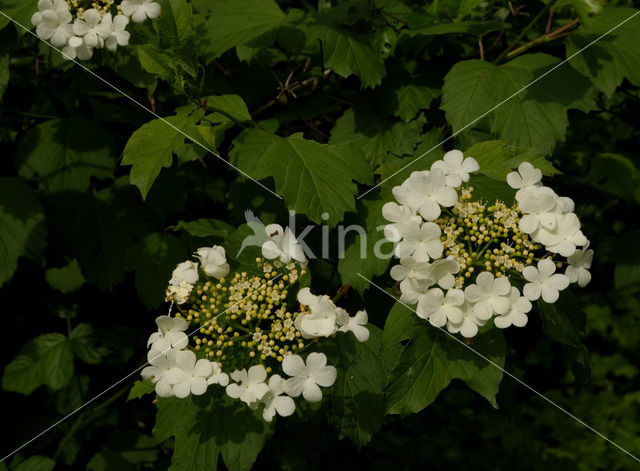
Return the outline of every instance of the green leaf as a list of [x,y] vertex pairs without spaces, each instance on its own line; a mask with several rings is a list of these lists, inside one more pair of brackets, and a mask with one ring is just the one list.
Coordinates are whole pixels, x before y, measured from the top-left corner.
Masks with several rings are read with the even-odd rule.
[[2,380],[3,389],[24,394],[29,394],[41,385],[45,385],[53,389],[60,389],[68,383],[73,374],[73,355],[70,341],[64,335],[56,333],[50,333],[41,335],[27,342],[22,348],[18,354],[5,369]]
[[50,458],[43,456],[35,455],[37,456],[32,456],[19,463],[16,467],[12,467],[12,471],[51,471],[56,466],[56,462]]
[[252,120],[247,106],[242,97],[235,95],[212,95],[205,98],[206,107],[208,112],[213,112],[206,116],[206,120],[215,123],[229,122],[238,123],[243,123]]
[[640,173],[633,161],[629,158],[620,154],[608,153],[601,153],[591,160],[589,172],[584,181],[590,186],[606,193],[619,197],[640,202]]
[[[494,31],[498,31],[510,28],[509,24],[499,20],[477,21],[469,20],[450,23],[444,23],[417,29],[403,30],[403,34],[410,37],[419,36],[426,36],[452,34],[467,34],[478,37]],[[462,4],[460,8],[462,9]]]
[[195,237],[208,237],[212,236],[219,237],[224,239],[232,232],[236,230],[236,228],[225,222],[217,219],[207,218],[203,218],[192,221],[181,221],[176,225],[171,227],[172,230],[184,230],[191,235]]
[[155,390],[155,385],[151,381],[145,380],[137,380],[131,388],[129,392],[127,397],[127,401],[134,399],[139,399],[145,395],[153,393]]
[[26,134],[19,146],[16,156],[16,164],[19,175],[29,178],[39,176],[39,188],[49,191],[62,191],[67,190],[86,191],[90,188],[91,178],[104,179],[113,178],[115,163],[112,148],[112,138],[99,124],[88,120],[59,120],[55,119],[35,126]]
[[[634,8],[609,6],[603,13],[594,16],[592,20],[583,25],[568,37],[566,43],[566,56],[570,57],[576,54],[569,62],[573,68],[591,80],[595,87],[610,96],[626,77],[634,85],[640,85],[640,50],[636,47],[640,40],[640,14],[620,25],[639,11]],[[601,39],[597,39],[614,28],[614,30]],[[590,46],[578,54],[576,53],[587,46]]]
[[173,270],[177,264],[189,258],[185,248],[175,236],[165,233],[151,233],[138,243],[137,248],[135,285],[140,298],[148,308],[157,308],[164,301],[164,293]]
[[[478,162],[480,167],[478,172],[497,180],[506,181],[506,175],[519,166],[523,161],[527,161],[536,167],[541,169],[544,175],[552,175],[558,172],[549,161],[543,156],[529,151],[517,149],[506,145],[505,142],[498,140],[480,142],[473,145],[464,152],[465,156],[473,157]],[[471,180],[474,185],[476,180]]]
[[[407,339],[411,340],[402,352],[394,371],[394,378],[387,390],[388,398],[387,404],[388,414],[405,414],[418,412],[433,402],[441,391],[447,387],[453,379],[461,379],[472,389],[484,397],[497,409],[497,404],[495,399],[503,374],[502,370],[491,364],[468,348],[445,333],[421,320],[417,324],[413,317],[417,318],[415,312],[396,302],[387,319],[383,341],[383,352],[394,351],[395,346]],[[470,347],[490,359],[501,369],[504,365],[506,347],[502,332],[497,329],[491,329],[474,337]]]
[[155,25],[159,33],[159,45],[161,50],[173,49],[193,55],[195,50],[195,33],[192,22],[192,15],[191,6],[184,0],[161,0],[162,14],[155,23]]
[[[37,9],[37,3],[35,7],[32,3],[21,0],[8,0],[3,1],[2,8],[3,13],[5,13],[7,17],[0,15],[0,29],[2,29],[11,22],[8,18],[12,18],[17,23],[26,26],[27,28],[31,26],[31,18],[33,14]],[[16,25],[16,30],[20,36],[26,33],[24,29]]]
[[[363,227],[366,231],[364,235],[359,233],[352,242],[348,244],[338,263],[338,269],[343,285],[349,284],[362,295],[370,286],[367,280],[383,274],[386,270],[392,257],[394,244],[386,241],[382,228],[389,222],[382,216],[382,207],[386,201],[381,199],[374,200],[363,200],[361,209],[358,213],[357,227]],[[391,255],[386,257],[380,255]]]
[[323,222],[322,213],[327,212],[329,216],[327,223],[334,225],[343,219],[344,211],[355,211],[355,196],[358,188],[353,181],[366,183],[371,181],[371,173],[363,154],[357,147],[350,145],[325,145],[303,138],[301,134],[295,134],[286,139],[259,130],[251,129],[245,131],[234,140],[235,146],[231,153],[232,161],[241,169],[253,178],[262,179],[271,177],[275,180],[276,192],[284,197],[289,208],[305,214],[313,221],[319,223]]
[[285,15],[274,0],[246,0],[239,2],[232,0],[219,0],[211,4],[210,16],[205,24],[206,38],[201,38],[204,50],[210,59],[215,59],[228,50],[234,47],[245,44],[262,35],[279,27]]
[[386,376],[381,357],[382,331],[374,325],[369,324],[370,338],[364,343],[359,342],[351,333],[339,334],[336,338],[334,344],[335,352],[327,352],[331,358],[335,358],[335,364],[338,369],[338,376],[336,382],[331,389],[329,407],[329,423],[338,429],[340,439],[348,435],[360,448],[369,443],[372,437],[381,427],[385,409],[383,389],[386,384]]
[[409,83],[396,89],[394,93],[397,103],[397,107],[394,112],[394,115],[399,117],[405,122],[412,120],[421,110],[429,108],[431,102],[440,95],[440,90],[426,86],[420,86]]
[[9,53],[0,53],[0,102],[2,102],[2,98],[6,89],[8,85],[10,76],[9,61]]
[[557,58],[544,54],[529,54],[518,57],[500,67],[485,61],[471,60],[458,62],[445,77],[442,106],[455,133],[470,126],[480,126],[483,120],[475,121],[486,114],[492,132],[510,145],[517,147],[528,148],[537,153],[550,154],[556,142],[564,139],[566,129],[568,125],[567,110],[571,108],[585,111],[594,107],[592,91],[589,83],[568,67],[560,67],[523,91],[519,91],[559,62]]
[[85,280],[77,260],[73,259],[67,266],[60,268],[50,268],[45,271],[45,278],[48,284],[53,288],[63,293],[70,293],[77,290],[84,284]]
[[140,64],[145,71],[151,74],[156,75],[170,82],[175,81],[177,71],[172,59],[170,56],[162,52],[155,46],[151,44],[145,44],[137,47],[137,53],[140,63]]
[[99,364],[102,357],[102,353],[95,344],[94,339],[94,331],[91,325],[84,323],[79,323],[72,331],[69,337],[74,355],[87,364]]
[[197,113],[190,114],[183,113],[176,115],[150,121],[134,132],[127,142],[123,154],[122,165],[132,165],[130,176],[131,183],[138,187],[144,199],[147,195],[149,190],[163,167],[169,167],[172,163],[172,154],[183,145],[185,138],[181,131],[197,140],[194,127],[201,115]]
[[35,260],[40,258],[46,242],[45,216],[36,194],[23,180],[11,178],[0,178],[0,286],[11,279],[17,267],[18,258],[22,256]]

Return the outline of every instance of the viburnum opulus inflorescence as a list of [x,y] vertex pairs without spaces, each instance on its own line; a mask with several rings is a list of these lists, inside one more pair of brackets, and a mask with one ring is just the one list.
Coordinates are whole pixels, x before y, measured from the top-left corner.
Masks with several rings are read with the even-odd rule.
[[491,318],[496,327],[525,326],[534,300],[553,304],[572,281],[583,287],[590,281],[590,269],[593,253],[583,233],[571,199],[559,196],[550,188],[542,185],[542,171],[523,161],[517,171],[507,174],[507,184],[516,191],[512,205],[499,200],[490,202],[474,198],[470,174],[480,169],[476,160],[454,150],[445,154],[443,160],[434,162],[430,170],[413,172],[403,183],[392,189],[396,202],[387,202],[382,208],[383,216],[391,222],[385,228],[385,237],[396,244],[395,254],[401,262],[390,270],[391,277],[399,283],[400,301],[415,307],[416,313],[435,326],[472,338]]
[[161,16],[161,6],[152,0],[38,0],[37,5],[37,11],[32,15],[31,22],[36,28],[36,34],[41,38],[50,41],[52,45],[62,49],[65,58],[87,60],[92,57],[94,49],[106,48],[112,52],[116,51],[118,46],[126,46],[129,42],[130,34],[126,29],[130,21],[139,23],[143,22],[148,18],[152,19]]
[[341,332],[352,332],[359,341],[366,341],[369,336],[366,311],[360,311],[352,317],[325,295],[315,296],[308,287],[300,287],[302,280],[308,281],[307,264],[302,248],[289,228],[284,229],[277,224],[265,227],[267,241],[262,246],[262,257],[257,258],[251,272],[244,270],[231,271],[223,246],[199,248],[195,255],[199,262],[189,260],[177,265],[166,291],[166,298],[176,310],[175,316],[161,316],[156,319],[158,330],[149,337],[149,366],[142,370],[142,377],[155,383],[156,393],[162,397],[175,396],[180,398],[204,394],[210,385],[224,386],[227,396],[244,402],[252,408],[262,407],[263,418],[270,422],[275,415],[290,416],[295,410],[294,398],[301,396],[307,401],[316,402],[322,399],[321,387],[329,387],[336,381],[337,369],[327,364],[327,356],[316,350],[321,340]]

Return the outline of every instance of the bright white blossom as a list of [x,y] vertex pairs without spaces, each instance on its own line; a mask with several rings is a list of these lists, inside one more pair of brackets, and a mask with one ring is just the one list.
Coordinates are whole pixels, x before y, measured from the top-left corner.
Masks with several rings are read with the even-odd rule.
[[277,414],[283,417],[287,417],[293,414],[295,410],[295,404],[292,398],[284,394],[284,386],[286,381],[279,375],[275,374],[270,377],[268,382],[269,392],[263,397],[262,402],[264,403],[263,416],[265,421],[271,422],[277,413]]
[[121,10],[124,15],[130,16],[133,22],[140,23],[144,22],[148,18],[153,19],[159,17],[161,13],[161,6],[152,0],[123,0],[121,4]]
[[68,40],[68,44],[61,51],[68,57],[64,57],[72,60],[76,59],[85,60],[89,60],[93,55],[93,48],[87,46],[81,37],[73,36]]
[[462,152],[458,150],[453,150],[446,153],[442,159],[435,162],[431,165],[431,170],[438,169],[442,170],[446,177],[446,185],[453,188],[459,187],[464,182],[468,182],[470,178],[469,174],[480,169],[478,162],[474,158],[470,157],[465,158]]
[[72,23],[72,16],[68,6],[65,0],[40,0],[38,3],[38,11],[33,14],[31,20],[32,24],[36,27],[36,33],[41,39],[50,40],[52,45],[58,47],[63,47],[73,35]]
[[308,307],[308,311],[300,313],[295,320],[295,326],[302,334],[304,338],[319,337],[327,337],[333,334],[336,330],[337,309],[335,305],[327,295],[319,296],[313,295],[308,287],[304,287],[298,293],[297,298],[300,304]]
[[440,228],[437,224],[430,222],[426,222],[421,225],[415,222],[407,222],[402,228],[402,232],[403,240],[396,246],[395,255],[400,258],[412,256],[417,262],[426,262],[432,259],[436,259],[441,257],[443,252],[443,245],[440,239],[441,232]]
[[427,174],[414,172],[410,178],[410,186],[412,191],[407,195],[407,202],[410,207],[414,209],[427,221],[432,221],[438,218],[441,212],[441,207],[451,207],[456,203],[458,196],[455,190],[445,184],[445,175],[443,171],[439,169],[435,169]]
[[225,277],[229,273],[230,267],[226,260],[225,248],[218,246],[214,246],[212,247],[201,247],[196,252],[196,256],[200,261],[202,271],[208,276],[217,278],[218,279]]
[[545,244],[545,248],[550,252],[559,254],[564,257],[572,256],[576,251],[578,246],[586,245],[588,241],[580,229],[581,226],[578,218],[573,212],[558,216],[557,226],[551,231],[544,230],[538,239]]
[[569,284],[569,279],[566,275],[555,273],[556,269],[555,263],[548,259],[543,259],[538,262],[537,267],[529,266],[525,267],[522,273],[524,277],[528,282],[523,289],[523,293],[525,297],[532,301],[542,298],[546,303],[554,303],[559,297],[559,292],[567,288]]
[[152,333],[148,340],[147,347],[161,351],[167,351],[172,348],[179,349],[183,349],[187,346],[188,338],[184,331],[187,329],[188,325],[185,319],[177,317],[172,317],[163,315],[156,318],[156,323],[158,327],[158,332]]
[[96,9],[92,8],[85,11],[84,12],[81,18],[76,19],[73,25],[73,31],[76,36],[82,37],[84,42],[87,46],[92,48],[104,46],[104,39],[109,36],[110,33],[106,27],[106,25],[101,25],[101,15]]
[[433,325],[437,327],[443,327],[448,321],[454,324],[462,323],[463,315],[461,308],[465,301],[465,296],[463,291],[458,289],[449,289],[446,294],[440,288],[435,288],[430,290],[425,294],[419,297],[416,312],[418,316],[428,320]]
[[234,398],[238,398],[249,405],[261,400],[269,391],[269,387],[265,382],[267,375],[265,367],[261,365],[255,365],[247,369],[236,370],[229,375],[235,382],[226,386],[226,392],[229,397]]
[[541,185],[542,174],[541,170],[536,168],[530,162],[522,162],[519,166],[517,172],[512,172],[507,175],[507,182],[513,189],[524,190]]
[[198,263],[188,260],[177,265],[176,269],[173,270],[172,276],[169,282],[170,285],[180,285],[180,283],[185,282],[190,284],[194,284],[198,281],[199,277],[198,270]]
[[478,318],[472,306],[465,302],[461,308],[463,315],[462,321],[458,323],[447,322],[447,330],[451,333],[459,333],[465,337],[468,338],[474,337],[478,332],[478,327],[485,325],[486,321]]
[[118,46],[127,46],[130,38],[130,33],[126,31],[126,27],[129,23],[129,17],[122,15],[116,15],[114,19],[110,13],[107,13],[102,19],[101,24],[104,34],[105,32],[104,43],[106,48],[112,52],[116,51]]
[[499,315],[494,318],[494,323],[496,327],[503,329],[513,325],[517,327],[522,327],[526,325],[528,318],[526,314],[532,309],[532,303],[525,297],[521,296],[519,291],[516,287],[511,287],[511,291],[508,298],[510,305],[509,310],[504,314]]
[[170,350],[166,353],[162,351],[151,349],[147,355],[149,366],[145,367],[141,372],[142,378],[151,380],[155,385],[155,390],[158,396],[163,397],[169,397],[173,395],[173,386],[184,379],[185,373],[177,364],[177,356],[180,350]]
[[284,385],[284,391],[292,397],[297,397],[301,395],[309,402],[319,402],[322,398],[322,393],[320,387],[329,387],[334,384],[337,376],[337,371],[335,367],[326,365],[327,359],[323,353],[313,352],[307,356],[306,362],[298,355],[288,355],[284,357],[282,364],[283,371],[292,378],[287,379]]
[[570,282],[575,283],[577,282],[580,287],[584,287],[591,281],[591,274],[589,271],[592,263],[594,252],[592,249],[588,249],[588,243],[583,248],[577,251],[572,255],[568,257],[568,261],[569,265],[566,269],[565,274],[568,278]]
[[302,263],[307,261],[302,247],[289,227],[284,228],[277,224],[269,224],[265,229],[270,240],[265,242],[262,246],[262,253],[265,258],[270,259],[278,259],[284,263],[289,263],[292,259]]
[[352,332],[358,341],[363,342],[367,341],[370,335],[369,330],[365,327],[368,322],[368,313],[364,310],[360,310],[352,317],[343,309],[339,308],[335,311],[337,312],[336,322],[339,327],[337,331],[344,332]]
[[481,321],[486,321],[495,314],[503,314],[507,312],[510,305],[507,296],[509,295],[511,286],[508,279],[503,277],[499,278],[495,278],[493,274],[489,272],[482,272],[477,276],[475,284],[467,286],[464,291],[466,300],[473,305],[473,311]]
[[211,362],[212,369],[211,373],[207,379],[207,384],[210,385],[217,384],[221,386],[226,387],[229,383],[229,377],[227,373],[222,372],[220,365],[216,362]]
[[408,224],[421,222],[422,218],[416,214],[416,212],[407,206],[399,205],[394,202],[387,202],[382,208],[382,213],[385,218],[391,222],[391,224],[386,225],[384,229],[384,234],[386,239],[393,242],[397,242],[402,239],[404,232],[404,227]]
[[179,398],[184,398],[191,394],[196,395],[201,395],[205,393],[207,388],[207,379],[210,375],[212,371],[212,366],[210,361],[206,359],[200,359],[196,361],[196,356],[194,352],[190,350],[178,351],[176,358],[176,364],[184,373],[183,378],[173,386],[173,394]]

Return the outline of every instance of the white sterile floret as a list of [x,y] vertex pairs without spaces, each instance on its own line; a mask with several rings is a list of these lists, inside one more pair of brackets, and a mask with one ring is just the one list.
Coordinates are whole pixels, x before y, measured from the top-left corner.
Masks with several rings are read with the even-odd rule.
[[185,303],[188,299],[193,289],[193,285],[185,281],[181,281],[178,285],[169,285],[165,292],[165,300],[174,302],[180,305]]
[[478,327],[486,324],[486,320],[480,320],[474,311],[473,306],[466,302],[460,307],[463,314],[462,322],[458,323],[447,322],[447,330],[451,333],[459,333],[465,337],[468,338],[474,337],[478,332]]
[[62,50],[64,58],[68,60],[75,60],[76,58],[82,60],[89,60],[93,55],[93,48],[87,46],[81,37],[75,36],[69,37],[68,43]]
[[444,248],[440,238],[441,234],[441,230],[439,226],[432,222],[426,222],[421,225],[415,222],[409,222],[402,226],[402,232],[403,240],[396,246],[395,251],[396,256],[401,258],[410,256],[419,262],[426,262],[432,259],[441,258]]
[[161,6],[152,0],[123,0],[120,6],[123,14],[131,17],[132,21],[138,23],[142,23],[148,18],[153,19],[159,17],[161,13]]
[[389,202],[382,206],[382,213],[384,218],[393,223],[391,224],[387,224],[384,228],[384,234],[386,239],[392,242],[397,242],[401,240],[404,234],[404,227],[409,223],[415,222],[417,223],[422,222],[422,218],[416,214],[416,212],[407,206],[398,204],[394,202]]
[[521,296],[519,290],[513,286],[508,298],[510,305],[509,310],[504,314],[499,315],[494,318],[494,323],[496,327],[503,329],[513,325],[517,327],[522,327],[526,325],[528,318],[526,314],[532,309],[532,303],[525,297]]
[[186,282],[190,284],[194,284],[198,281],[199,277],[198,270],[198,263],[188,260],[177,265],[176,269],[172,272],[172,276],[169,282],[171,286],[172,285],[179,285],[182,281]]
[[473,311],[481,321],[485,321],[495,314],[503,314],[507,312],[510,305],[507,297],[510,292],[511,286],[508,279],[503,277],[495,279],[493,274],[489,272],[482,272],[477,276],[475,284],[467,286],[464,291],[467,302],[473,305]]
[[464,304],[465,300],[464,291],[457,289],[449,289],[446,294],[440,288],[434,288],[419,297],[416,312],[418,316],[428,320],[433,325],[437,327],[443,327],[448,321],[455,324],[461,323],[463,319],[463,313],[460,307]]
[[284,386],[284,391],[292,397],[297,397],[301,395],[309,402],[319,402],[322,398],[322,393],[320,387],[329,387],[334,384],[337,376],[337,371],[335,367],[326,365],[327,359],[323,353],[313,352],[307,356],[306,362],[298,355],[288,355],[284,357],[282,364],[282,370],[290,377],[286,382]]
[[297,298],[300,304],[308,307],[308,311],[300,313],[295,320],[295,326],[301,333],[304,338],[327,337],[333,334],[336,330],[336,306],[327,295],[319,296],[313,295],[308,287],[304,287],[298,293]]
[[509,173],[506,178],[508,184],[514,189],[523,190],[541,185],[542,174],[541,170],[536,168],[530,162],[523,162],[518,166],[518,171]]
[[237,398],[249,405],[253,404],[257,401],[261,400],[269,391],[269,387],[265,382],[267,375],[266,368],[262,365],[255,365],[247,369],[233,371],[230,376],[237,383],[232,383],[226,386],[226,392],[229,397],[233,398]]
[[445,259],[435,260],[430,266],[431,275],[439,286],[444,289],[449,289],[453,287],[455,283],[455,278],[453,275],[459,272],[460,268],[459,264],[451,257]]
[[188,345],[188,336],[183,332],[187,329],[188,325],[185,319],[163,315],[156,318],[156,323],[158,327],[158,332],[152,333],[148,340],[147,347],[151,346],[152,350],[167,351],[172,348],[183,350]]
[[520,218],[519,226],[520,230],[527,234],[533,234],[539,229],[551,230],[556,227],[559,214],[553,211],[557,208],[558,196],[548,187],[529,188],[519,195],[518,202],[520,210],[525,214]]
[[142,379],[148,379],[155,383],[155,390],[158,396],[163,397],[169,397],[173,395],[173,386],[184,379],[185,373],[177,364],[177,355],[180,350],[172,350],[164,352],[153,349],[149,351],[147,356],[150,366],[145,367],[141,372]]
[[56,0],[53,2],[50,0],[40,0],[38,3],[38,11],[32,15],[31,22],[36,28],[36,33],[40,38],[51,41],[54,46],[61,47],[65,45],[69,38],[73,36],[73,32],[71,23],[72,17],[68,6],[65,0]]
[[266,422],[271,422],[277,413],[277,414],[283,417],[291,416],[295,410],[295,404],[292,398],[284,394],[284,386],[286,381],[280,376],[275,374],[270,377],[268,382],[269,392],[263,397],[262,402],[264,403],[263,418]]
[[583,248],[577,251],[572,255],[568,257],[568,261],[569,265],[566,269],[565,274],[568,278],[570,282],[575,283],[577,282],[580,287],[584,287],[591,281],[591,274],[589,271],[592,263],[594,252],[592,249],[588,249],[589,245],[588,242]]
[[541,297],[547,303],[554,303],[559,297],[559,291],[566,289],[569,284],[569,278],[563,274],[555,274],[556,266],[554,262],[548,259],[543,259],[538,262],[537,267],[529,266],[525,267],[522,273],[524,277],[528,282],[523,289],[523,295],[531,301],[537,300]]
[[207,379],[207,384],[210,385],[217,384],[221,386],[226,387],[229,383],[229,377],[226,373],[222,372],[220,365],[216,362],[211,362],[212,369],[211,373]]
[[101,24],[101,15],[96,9],[92,8],[84,12],[81,19],[77,18],[73,25],[73,31],[76,36],[82,37],[85,44],[89,47],[102,47],[104,43],[104,39],[109,36],[110,33],[105,24]]
[[556,227],[552,231],[547,230],[541,231],[538,238],[545,246],[546,250],[553,253],[557,253],[564,257],[568,257],[572,255],[576,252],[577,246],[584,246],[588,241],[580,229],[581,225],[578,217],[573,213],[569,213],[558,216]]
[[462,182],[468,182],[470,178],[469,174],[480,169],[478,162],[474,158],[470,157],[465,158],[462,152],[458,150],[453,150],[446,153],[442,160],[437,161],[432,164],[431,170],[438,169],[442,170],[446,176],[446,185],[453,188],[461,186]]
[[306,260],[304,250],[289,227],[284,228],[277,224],[271,224],[265,227],[266,232],[270,240],[266,241],[262,246],[262,255],[268,259],[278,259],[284,263],[289,263],[292,259],[304,264]]
[[436,169],[426,174],[419,172],[414,172],[409,178],[411,190],[407,197],[407,202],[409,206],[417,211],[426,221],[432,221],[438,218],[441,213],[441,207],[451,207],[457,202],[458,196],[455,190],[445,184],[445,174],[440,169]]
[[102,18],[101,25],[105,34],[105,47],[112,52],[117,50],[117,46],[127,46],[130,38],[130,33],[125,30],[129,22],[129,17],[122,15],[117,15],[113,18],[110,12],[108,13]]
[[191,394],[196,395],[201,395],[205,393],[207,389],[207,378],[211,374],[212,370],[211,362],[206,359],[200,359],[196,361],[196,356],[194,352],[190,350],[178,351],[176,358],[176,364],[184,373],[183,379],[173,386],[173,394],[179,398],[185,398]]
[[206,275],[220,279],[226,276],[230,272],[230,267],[226,260],[225,248],[219,246],[215,246],[211,247],[202,247],[197,250],[195,256],[200,260],[201,268]]
[[339,326],[338,331],[343,332],[352,332],[358,341],[363,342],[367,341],[370,335],[369,330],[365,327],[368,322],[368,313],[364,310],[360,310],[351,318],[344,309],[338,308],[336,310],[337,317],[336,318],[336,324]]

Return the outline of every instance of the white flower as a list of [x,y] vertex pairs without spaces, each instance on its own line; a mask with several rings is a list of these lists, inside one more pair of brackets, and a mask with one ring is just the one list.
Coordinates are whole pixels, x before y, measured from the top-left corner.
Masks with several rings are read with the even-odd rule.
[[81,36],[85,44],[89,47],[102,47],[105,38],[110,34],[105,25],[101,23],[101,15],[96,9],[92,8],[84,12],[81,19],[77,18],[73,25],[73,31],[76,36]]
[[270,259],[274,259],[278,258],[282,263],[289,263],[292,259],[302,263],[307,261],[302,247],[298,242],[290,228],[283,229],[279,224],[271,224],[265,227],[266,232],[270,240],[265,242],[262,246],[262,253],[265,258]]
[[344,332],[351,331],[357,339],[358,341],[363,342],[367,341],[370,335],[369,330],[365,327],[368,322],[368,313],[364,310],[360,310],[351,318],[344,309],[339,308],[336,310],[337,316],[336,322],[339,327],[337,331]]
[[177,265],[176,269],[173,270],[172,276],[169,282],[170,285],[180,285],[180,283],[184,281],[190,284],[194,284],[198,281],[199,277],[198,270],[198,263],[188,260]]
[[50,0],[39,0],[38,5],[39,11],[33,14],[31,21],[36,28],[36,33],[40,38],[51,41],[54,46],[59,47],[64,46],[73,34],[71,22],[72,16],[65,0],[56,0],[53,2]]
[[207,379],[207,385],[218,384],[224,387],[229,384],[229,377],[226,373],[222,372],[220,365],[216,362],[211,362],[212,370],[210,375]]
[[524,296],[532,301],[542,298],[546,303],[554,303],[559,297],[559,291],[566,289],[569,284],[569,278],[563,274],[554,274],[556,270],[556,266],[554,262],[548,259],[543,259],[538,262],[537,267],[529,266],[525,267],[522,273],[524,277],[529,283],[525,284],[523,291]]
[[438,169],[442,170],[446,176],[446,185],[453,188],[458,187],[464,182],[469,182],[470,174],[480,169],[478,162],[474,158],[470,157],[464,158],[463,153],[458,150],[453,150],[446,153],[442,160],[437,161],[432,164],[431,170]]
[[184,372],[184,378],[173,386],[173,394],[179,398],[185,398],[190,394],[197,395],[201,395],[205,393],[207,388],[207,377],[212,373],[212,366],[210,361],[206,359],[200,359],[196,361],[196,356],[194,352],[190,350],[184,350],[178,352],[176,359],[177,366]]
[[436,260],[431,264],[430,269],[431,275],[437,284],[444,289],[449,289],[453,287],[455,283],[455,277],[452,275],[458,273],[460,266],[452,257],[440,260]]
[[408,206],[408,198],[409,194],[413,191],[410,180],[413,175],[417,175],[421,174],[428,175],[429,171],[414,171],[409,178],[403,181],[401,185],[392,188],[392,193],[397,201],[404,206]]
[[321,337],[326,337],[332,335],[336,329],[336,306],[327,295],[320,296],[316,296],[311,293],[309,287],[304,287],[298,293],[297,298],[299,302],[309,308],[309,312],[303,312],[298,315],[295,320],[295,326],[302,334],[304,338]]
[[422,279],[431,278],[431,265],[426,262],[420,262],[411,257],[405,257],[400,259],[400,264],[392,267],[390,271],[390,274],[393,279],[397,281],[401,281],[407,279]]
[[181,350],[187,346],[188,338],[184,332],[189,326],[184,318],[175,317],[171,317],[163,315],[156,318],[156,323],[159,330],[151,335],[148,340],[147,347],[151,346],[152,350],[167,351],[172,348]]
[[150,379],[155,385],[155,389],[158,396],[163,397],[169,397],[173,395],[173,386],[183,380],[185,376],[185,372],[177,366],[177,355],[180,350],[171,350],[166,353],[153,349],[148,352],[148,363],[152,366],[147,366],[141,372],[142,379]]
[[298,397],[301,393],[306,401],[313,402],[319,402],[322,398],[322,393],[319,386],[325,387],[329,387],[334,384],[337,375],[337,371],[335,367],[326,365],[327,360],[326,355],[316,352],[312,352],[307,357],[306,364],[300,356],[296,355],[288,355],[284,357],[282,364],[282,369],[290,378],[285,382],[284,389],[286,393],[293,397]]
[[588,241],[580,229],[580,221],[576,214],[572,213],[562,215],[558,216],[557,224],[554,230],[545,230],[540,233],[538,239],[544,244],[546,249],[550,252],[559,254],[565,257],[573,255],[576,251],[576,246],[584,246]]
[[230,376],[236,383],[229,384],[226,388],[226,394],[232,398],[238,398],[249,405],[253,404],[257,401],[261,400],[269,391],[269,387],[265,382],[267,375],[265,367],[261,365],[255,365],[247,369],[233,371]]
[[157,3],[153,2],[153,0],[123,0],[121,4],[121,10],[124,15],[131,17],[132,21],[137,23],[141,23],[145,21],[147,17],[151,19],[159,17],[161,13],[161,6]]
[[463,314],[462,322],[458,323],[447,322],[447,330],[451,333],[461,333],[464,337],[469,338],[474,337],[478,332],[478,327],[483,325],[487,322],[478,318],[474,311],[473,307],[466,302],[460,307]]
[[494,323],[496,327],[503,329],[513,325],[517,327],[522,327],[526,325],[528,318],[526,314],[532,309],[532,303],[525,297],[521,296],[519,290],[513,286],[509,295],[510,309],[504,314],[499,315],[494,318]]
[[193,285],[185,281],[181,281],[178,285],[169,285],[165,292],[165,301],[172,301],[178,304],[184,304],[188,299],[190,294],[193,289]]
[[214,246],[209,248],[205,247],[202,247],[197,250],[195,255],[200,261],[202,270],[206,275],[220,279],[227,275],[229,273],[230,267],[226,260],[225,248],[218,246]]
[[62,50],[64,58],[68,60],[75,60],[76,58],[82,60],[88,60],[92,58],[93,52],[93,48],[86,45],[81,37],[75,36],[69,37],[68,43]]
[[405,278],[400,284],[401,295],[399,300],[404,303],[411,304],[415,304],[421,296],[428,292],[434,284],[434,279],[431,277],[427,278]]
[[284,385],[286,381],[278,375],[274,374],[269,379],[268,385],[269,387],[269,391],[262,400],[264,404],[263,417],[266,422],[271,422],[276,414],[285,417],[292,415],[295,410],[295,403],[291,397],[284,395]]
[[392,222],[384,227],[384,234],[386,239],[392,242],[397,242],[402,239],[404,230],[403,229],[406,224],[412,222],[421,222],[422,218],[416,214],[416,212],[407,206],[398,204],[394,202],[387,202],[382,208],[382,213],[384,218]]
[[116,50],[118,45],[123,46],[129,45],[130,33],[125,30],[129,22],[129,17],[122,15],[116,15],[114,19],[110,13],[107,13],[102,19],[100,25],[105,34],[105,47],[112,52]]
[[418,316],[428,320],[433,325],[437,327],[443,327],[448,321],[454,324],[460,324],[463,320],[463,313],[460,307],[465,303],[465,296],[463,291],[458,289],[449,289],[446,294],[439,288],[434,288],[419,297],[416,311]]
[[580,287],[584,287],[591,281],[591,275],[589,271],[592,263],[594,252],[592,249],[588,249],[589,245],[588,242],[582,249],[577,251],[572,255],[568,257],[569,266],[566,268],[565,274],[568,278],[570,282],[574,283],[577,282]]
[[445,185],[445,176],[441,169],[436,169],[427,174],[414,172],[410,177],[410,185],[412,190],[407,197],[407,202],[409,206],[419,212],[425,220],[430,221],[437,219],[440,215],[441,211],[441,206],[446,207],[451,207],[457,202],[458,196],[455,190]]
[[424,222],[421,227],[417,222],[408,222],[402,228],[403,240],[397,246],[395,250],[396,256],[400,258],[410,256],[420,262],[427,262],[431,258],[436,259],[441,257],[444,249],[440,239],[441,231],[440,227],[436,224],[432,222]]
[[549,187],[541,187],[537,188],[532,188],[522,192],[519,196],[518,202],[520,210],[526,214],[520,218],[519,229],[526,234],[534,234],[540,227],[547,230],[551,230],[555,228],[557,224],[558,214],[553,211],[557,206],[558,196]]
[[509,173],[506,178],[507,182],[512,188],[522,190],[541,185],[542,174],[541,170],[536,168],[529,162],[523,162],[518,166],[518,171]]
[[485,321],[491,317],[494,313],[503,314],[507,312],[510,305],[507,297],[510,292],[511,286],[508,279],[504,277],[494,278],[494,274],[484,271],[477,276],[475,284],[467,286],[464,291],[466,300],[473,305],[473,310],[480,321]]

